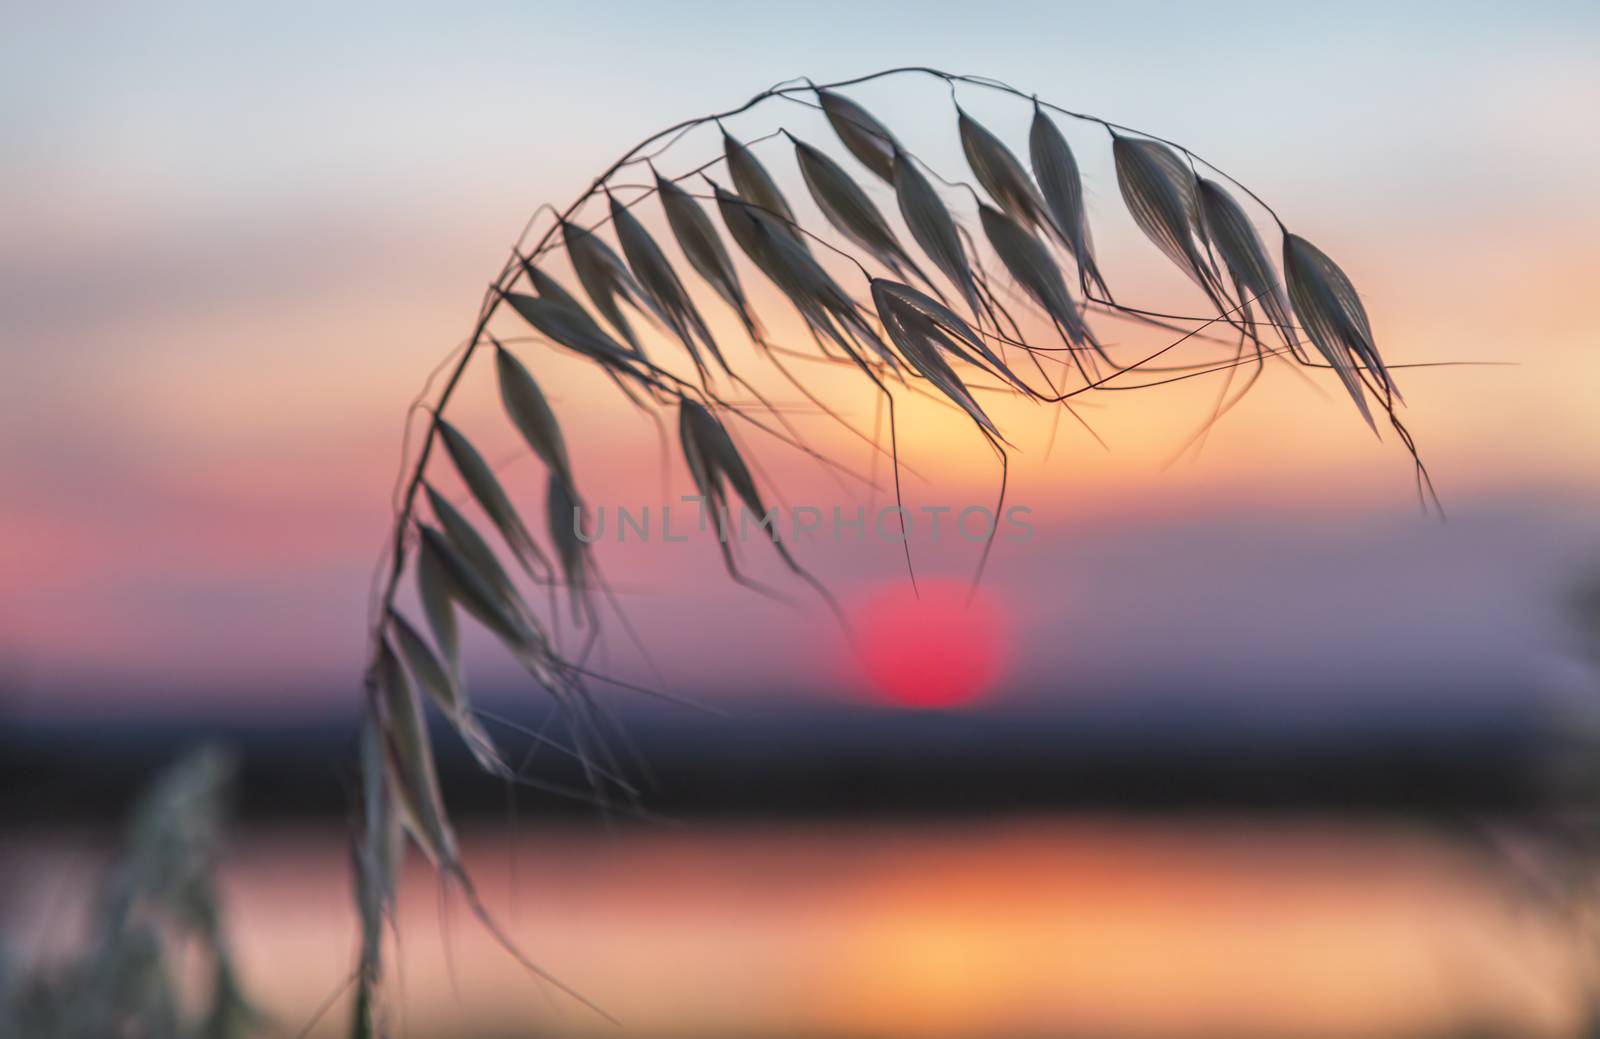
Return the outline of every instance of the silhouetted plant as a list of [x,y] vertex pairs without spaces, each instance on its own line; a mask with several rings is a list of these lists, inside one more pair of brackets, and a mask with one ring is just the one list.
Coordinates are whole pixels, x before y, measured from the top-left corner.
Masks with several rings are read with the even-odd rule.
[[[697,491],[718,516],[737,506],[764,513],[761,483],[729,430],[735,423],[819,456],[752,385],[705,317],[705,306],[730,307],[760,363],[771,363],[819,410],[878,448],[879,431],[856,431],[783,363],[797,354],[852,371],[886,407],[896,489],[900,486],[895,401],[913,395],[951,404],[997,455],[1003,501],[1008,442],[978,394],[1000,393],[1071,411],[1073,398],[1248,367],[1250,375],[1219,398],[1215,419],[1249,391],[1268,359],[1331,371],[1369,426],[1380,413],[1416,459],[1415,447],[1395,411],[1401,397],[1352,282],[1321,250],[1291,231],[1256,194],[1179,144],[1036,99],[998,81],[905,67],[822,86],[805,81],[780,84],[727,111],[670,126],[628,150],[565,209],[540,208],[485,294],[470,335],[451,358],[416,454],[405,461],[386,560],[375,591],[363,746],[365,832],[356,856],[363,933],[355,1032],[379,1032],[383,939],[404,832],[463,893],[481,922],[532,971],[483,906],[462,863],[438,783],[424,717],[424,696],[451,725],[487,773],[525,783],[484,728],[462,681],[460,615],[490,631],[556,706],[599,802],[628,805],[636,796],[611,748],[611,723],[592,697],[587,663],[607,589],[595,557],[574,526],[584,499],[555,413],[531,372],[526,343],[573,354],[603,373],[627,402],[650,415],[675,408],[678,442]],[[1121,196],[1136,225],[1198,288],[1210,312],[1200,316],[1162,314],[1117,300],[1098,259],[1077,161],[1057,120],[1087,122],[1106,132]],[[842,89],[890,76],[929,77],[950,89],[999,92],[1032,106],[1032,123],[1023,157],[956,104],[955,130],[975,184],[938,174]],[[525,520],[492,467],[446,414],[465,370],[489,350],[508,418],[545,467],[544,543]],[[846,154],[840,158],[784,129],[751,141],[723,132],[722,153],[674,175],[661,170],[689,131],[777,101],[821,109]],[[768,280],[801,318],[809,349],[777,342],[747,287]],[[1118,357],[1096,328],[1107,319],[1166,329],[1179,337],[1142,357]],[[825,225],[804,227],[767,165],[787,146]],[[434,487],[429,469],[440,446],[487,522],[475,523]],[[1183,343],[1225,345],[1229,353],[1196,363],[1161,365],[1158,377],[1129,381]],[[414,580],[425,624],[415,625],[397,612],[396,596],[407,574]],[[637,218],[643,205],[658,206],[682,261]],[[586,632],[583,648],[565,653],[553,631],[564,614]],[[541,265],[564,249],[578,284],[564,286]],[[772,538],[784,565],[827,597],[779,537]],[[652,325],[682,350],[675,363],[641,332]],[[552,591],[549,608],[537,609],[521,591],[523,582]],[[1247,205],[1271,222],[1278,246],[1270,249]],[[1022,320],[1042,321],[1050,336],[1029,341]],[[723,541],[724,563],[734,579],[750,583]],[[653,183],[626,183],[620,175],[643,166]],[[1416,462],[1419,493],[1431,496],[1425,470]],[[504,543],[509,566],[479,527]],[[755,402],[732,399],[730,385]]]
[[[258,1030],[261,1020],[241,994],[214,876],[223,838],[227,793],[233,772],[233,760],[215,748],[193,753],[166,770],[140,798],[132,814],[123,852],[111,867],[95,901],[83,951],[63,965],[40,969],[22,980],[0,1002],[0,1033],[37,1039],[239,1039]],[[187,1005],[180,982],[180,952],[197,942],[208,978],[202,1005]]]

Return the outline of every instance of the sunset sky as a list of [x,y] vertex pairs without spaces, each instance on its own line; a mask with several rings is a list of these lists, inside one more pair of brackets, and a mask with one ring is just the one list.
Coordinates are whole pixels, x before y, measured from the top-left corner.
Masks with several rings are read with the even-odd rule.
[[[1594,326],[1600,184],[1600,9],[1592,5],[908,5],[813,2],[732,13],[720,4],[472,5],[467,8],[159,5],[19,9],[0,45],[0,351],[0,701],[23,713],[320,711],[353,703],[363,661],[366,593],[386,529],[405,409],[435,364],[459,341],[523,221],[539,203],[567,204],[606,165],[646,134],[801,74],[822,82],[907,63],[998,77],[1056,103],[1180,141],[1248,184],[1351,274],[1390,362],[1497,361],[1515,366],[1402,370],[1406,413],[1451,519],[1421,519],[1406,456],[1391,435],[1377,442],[1323,372],[1306,383],[1278,365],[1190,459],[1165,465],[1209,410],[1217,377],[1136,393],[1097,395],[1085,410],[1109,452],[1066,423],[1047,461],[1048,416],[1022,404],[998,409],[1016,444],[1009,501],[1033,509],[1034,541],[998,547],[984,588],[1010,632],[998,695],[1068,700],[1152,691],[1308,709],[1415,694],[1401,708],[1443,712],[1493,694],[1515,702],[1559,681],[1563,588],[1600,558],[1600,345]],[[798,609],[756,598],[725,579],[712,543],[603,546],[604,568],[672,688],[729,698],[775,692],[849,698],[860,683],[825,612],[791,581]],[[522,354],[553,400],[590,502],[634,506],[662,502],[656,435],[602,380],[546,348]],[[1118,194],[1104,135],[1063,122],[1083,163],[1092,221],[1119,299],[1194,314],[1204,301],[1133,228]],[[999,471],[969,423],[946,411],[910,406],[901,423],[909,505],[990,503]],[[936,81],[905,78],[853,92],[945,174],[964,176],[949,94]],[[898,546],[814,543],[797,551],[850,607],[904,575]],[[790,504],[865,504],[868,495],[778,443],[744,439]],[[515,447],[483,365],[465,383],[458,420],[498,461]],[[728,124],[746,138],[784,126],[834,149],[814,111],[780,102]],[[1022,152],[1029,106],[973,90],[959,100]],[[964,580],[977,560],[973,545],[917,546],[923,573]],[[801,416],[820,448],[865,472],[867,449],[838,428]],[[604,666],[634,679],[651,674],[612,619]],[[537,463],[517,462],[503,477],[532,515],[541,507]],[[793,199],[805,197],[787,145],[758,147]],[[822,373],[855,423],[871,426],[871,398]],[[716,154],[707,130],[662,163],[682,171]],[[1110,323],[1105,335],[1129,351],[1152,340]],[[749,545],[752,571],[782,583],[769,554]],[[689,490],[674,447],[669,493]],[[499,659],[484,645],[473,667],[492,676]]]

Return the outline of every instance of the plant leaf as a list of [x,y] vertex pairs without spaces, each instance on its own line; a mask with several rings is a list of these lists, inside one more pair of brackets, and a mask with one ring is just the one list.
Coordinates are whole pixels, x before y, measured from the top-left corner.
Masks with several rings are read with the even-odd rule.
[[893,180],[901,213],[913,237],[924,252],[960,292],[976,317],[979,311],[976,287],[954,220],[939,195],[904,151],[895,151]]
[[892,297],[897,307],[907,308],[916,314],[915,318],[903,315],[899,319],[902,326],[931,327],[925,329],[925,334],[935,334],[943,338],[946,349],[979,368],[987,368],[1027,394],[1033,393],[1010,369],[977,331],[945,304],[908,285],[875,278],[872,289],[876,303],[884,296]]
[[559,665],[552,652],[548,634],[513,591],[513,602],[508,602],[465,558],[447,536],[436,528],[418,521],[416,525],[420,538],[420,553],[430,558],[443,576],[449,595],[496,637],[539,684],[554,695],[557,689],[554,671]]
[[943,350],[951,349],[949,339],[932,320],[904,302],[900,294],[889,290],[889,283],[877,278],[873,283],[872,294],[879,318],[891,340],[912,367],[965,411],[981,428],[998,437],[1000,433],[941,354]]
[[503,604],[517,612],[522,612],[520,598],[512,581],[492,549],[469,520],[433,486],[425,481],[424,488],[435,516],[449,542]]
[[699,443],[695,412],[706,410],[694,401],[684,398],[679,403],[679,424],[680,444],[693,482],[705,502],[714,506],[722,501],[720,483],[715,479],[716,474]]
[[764,511],[754,480],[723,424],[704,407],[696,402],[685,399],[680,406],[682,412],[681,419],[709,475],[722,477],[751,511],[758,513]]
[[579,280],[596,309],[638,355],[644,356],[643,348],[621,308],[619,298],[626,299],[641,309],[645,308],[644,294],[620,258],[598,234],[563,220],[561,226],[564,244]]
[[880,178],[892,184],[894,179],[894,157],[899,146],[890,131],[861,106],[846,96],[819,88],[816,93],[827,119],[840,140],[854,157]]
[[1066,285],[1059,267],[1044,245],[1031,233],[1005,214],[987,205],[980,205],[980,220],[993,249],[1017,283],[1049,314],[1074,346],[1097,345]]
[[390,803],[390,791],[386,779],[384,739],[377,716],[369,714],[362,722],[360,744],[360,760],[362,784],[362,841],[357,850],[357,899],[362,925],[362,973],[375,979],[380,969],[383,923],[394,902],[397,857],[393,855],[390,836],[395,816]]
[[520,293],[506,292],[503,299],[541,335],[595,362],[611,373],[624,375],[648,388],[651,384],[651,379],[636,366],[636,355],[606,334],[586,311],[563,303],[558,300],[530,296]]
[[1284,238],[1284,267],[1290,299],[1308,338],[1335,368],[1370,425],[1376,430],[1351,359],[1372,369],[1391,392],[1397,392],[1376,350],[1367,316],[1351,283],[1333,261],[1305,239],[1286,232]]
[[363,720],[360,743],[360,758],[363,800],[361,841],[353,849],[356,901],[361,923],[361,942],[357,992],[353,1012],[354,1035],[366,1039],[375,1034],[374,1013],[382,980],[382,957],[385,920],[392,918],[398,876],[404,850],[405,827],[395,804],[396,788],[391,784],[385,735],[382,729],[384,706],[381,699]]
[[569,594],[569,598],[573,619],[580,623],[585,616],[593,614],[588,602],[589,568],[588,545],[579,538],[576,525],[579,521],[580,502],[570,484],[552,473],[547,489],[546,498],[547,519],[549,531]]
[[448,580],[437,560],[427,553],[419,553],[416,572],[418,593],[433,636],[452,673],[458,672],[460,655],[459,631],[448,587]]
[[1057,231],[1037,189],[1016,157],[992,132],[970,117],[958,105],[958,130],[964,154],[979,183],[1001,209],[1021,225],[1045,231]]
[[538,297],[561,304],[582,315],[599,331],[600,326],[587,311],[581,303],[554,278],[528,260],[523,258],[521,265]]
[[420,535],[420,550],[444,577],[448,594],[482,624],[519,654],[532,646],[533,638],[521,616],[506,605],[502,598],[462,555],[444,534],[433,527],[418,521],[417,525]]
[[538,563],[545,577],[551,573],[549,561],[537,546],[500,483],[484,459],[466,437],[448,421],[439,416],[436,423],[447,451],[471,493],[500,532],[529,576],[537,579],[541,576],[533,564]]
[[926,280],[900,244],[881,212],[856,182],[826,154],[796,138],[792,138],[800,168],[810,193],[824,215],[836,229],[902,277],[907,268]]
[[676,183],[657,174],[656,184],[669,225],[690,264],[724,301],[735,310],[753,340],[761,341],[762,335],[746,298],[735,268],[710,218],[696,200]]
[[1149,238],[1204,291],[1221,313],[1229,311],[1215,271],[1199,246],[1203,240],[1196,178],[1188,165],[1168,147],[1155,141],[1118,136],[1114,139],[1113,151],[1119,186],[1133,219]]
[[656,311],[689,352],[699,370],[705,370],[696,340],[705,344],[724,371],[728,371],[727,363],[704,321],[675,271],[655,240],[636,217],[613,197],[608,196],[613,223],[624,254],[639,284]]
[[832,340],[863,369],[867,366],[856,350],[863,345],[892,366],[894,357],[862,316],[856,304],[809,252],[799,249],[790,236],[783,234],[775,220],[708,179],[714,191],[719,210],[732,238],[755,264],[785,294],[814,332]]
[[412,675],[446,717],[453,720],[461,709],[461,689],[448,674],[423,637],[405,617],[391,608],[389,612],[389,625],[394,643]]
[[735,191],[743,199],[756,207],[773,221],[774,226],[794,239],[801,249],[809,252],[809,248],[798,230],[798,223],[786,199],[766,169],[755,157],[748,147],[724,131],[724,148],[726,161]]
[[426,692],[462,739],[481,768],[494,775],[509,777],[512,773],[501,757],[492,739],[472,713],[464,688],[455,676],[443,666],[419,632],[399,613],[390,609],[390,625],[399,653],[416,682]]
[[1199,195],[1204,226],[1213,246],[1235,281],[1243,319],[1253,327],[1248,301],[1256,300],[1291,350],[1297,350],[1298,342],[1289,313],[1289,303],[1267,252],[1247,214],[1239,204],[1222,186],[1203,177],[1199,182]]
[[437,867],[457,863],[456,845],[445,810],[419,700],[388,640],[384,639],[379,650],[378,679],[388,766],[407,828],[421,849]]
[[1092,239],[1087,217],[1080,171],[1069,145],[1057,126],[1036,103],[1034,116],[1030,131],[1030,161],[1044,202],[1053,219],[1053,225],[1078,264],[1082,291],[1087,297],[1093,285],[1107,301],[1111,297],[1094,257]]
[[[727,490],[731,488],[749,513],[758,517],[765,516],[766,511],[754,479],[727,430],[719,419],[699,403],[685,398],[680,403],[680,438],[690,472],[702,496],[720,515],[727,503]],[[802,572],[782,541],[779,525],[764,527],[778,555],[791,570]],[[719,540],[730,572],[737,574],[726,548],[726,533]]]
[[572,475],[560,426],[546,398],[525,366],[498,342],[494,340],[499,391],[505,409],[529,446],[550,470],[570,482]]
[[[434,488],[424,483],[433,510],[441,524],[446,543],[452,548],[475,581],[497,604],[501,614],[512,622],[519,645],[524,643],[534,651],[549,641],[541,623],[525,602],[496,555],[470,522]],[[442,582],[448,594],[459,600],[459,589],[446,573]],[[479,616],[480,621],[494,629],[493,625]]]

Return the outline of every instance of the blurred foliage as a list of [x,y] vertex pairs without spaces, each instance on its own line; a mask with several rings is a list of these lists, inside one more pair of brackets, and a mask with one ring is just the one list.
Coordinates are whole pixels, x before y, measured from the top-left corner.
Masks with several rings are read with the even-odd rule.
[[234,767],[233,758],[216,748],[203,748],[167,768],[141,796],[132,812],[121,856],[111,866],[96,896],[84,945],[64,962],[47,964],[5,980],[0,996],[0,1035],[30,1039],[239,1039],[256,1031],[261,1019],[243,996],[227,943],[215,879]]
[[1569,596],[1570,614],[1580,637],[1584,640],[1586,649],[1600,657],[1600,571],[1596,571],[1575,585]]

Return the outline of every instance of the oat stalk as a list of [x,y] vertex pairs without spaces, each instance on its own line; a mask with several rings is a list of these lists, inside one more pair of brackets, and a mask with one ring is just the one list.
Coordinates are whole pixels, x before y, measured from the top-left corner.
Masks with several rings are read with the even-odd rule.
[[[416,456],[404,459],[392,530],[374,587],[363,755],[363,833],[355,855],[362,934],[354,1033],[383,1035],[382,952],[403,833],[453,882],[489,932],[538,977],[551,980],[512,944],[477,897],[460,856],[434,768],[425,703],[465,742],[482,769],[511,783],[541,785],[525,773],[534,749],[552,745],[578,759],[601,809],[641,812],[621,732],[589,686],[602,678],[587,665],[606,607],[635,639],[576,523],[585,502],[557,417],[520,346],[531,341],[596,366],[665,439],[673,429],[696,489],[718,519],[742,507],[759,516],[776,493],[741,436],[778,440],[845,474],[846,469],[808,445],[779,407],[749,383],[706,317],[708,306],[732,309],[744,339],[818,410],[889,457],[897,500],[901,486],[895,401],[909,395],[938,401],[969,423],[997,457],[1001,506],[1011,444],[984,400],[998,393],[1070,413],[1072,398],[1227,372],[1207,429],[1251,389],[1269,359],[1294,368],[1328,368],[1373,430],[1381,414],[1411,453],[1424,506],[1437,499],[1399,415],[1400,393],[1350,278],[1250,189],[1181,144],[1052,104],[998,81],[909,65],[822,85],[807,80],[783,82],[728,110],[683,121],[634,144],[562,211],[543,206],[530,218],[485,293],[468,337],[442,368]],[[1097,258],[1076,157],[1056,119],[1092,124],[1105,132],[1128,217],[1198,288],[1202,314],[1164,314],[1116,300]],[[888,77],[932,78],[950,90],[1000,92],[1030,106],[1028,140],[1010,145],[956,104],[951,123],[973,180],[946,177],[907,149],[888,126],[842,90]],[[459,656],[460,615],[490,631],[552,704],[559,733],[511,728],[533,740],[521,766],[502,750],[470,704]],[[490,348],[507,418],[546,470],[543,543],[499,475],[446,413],[469,366]],[[787,358],[854,370],[888,414],[889,447],[854,427],[810,388]],[[820,109],[844,151],[838,156],[784,128],[748,141],[732,135],[726,121],[776,100]],[[1166,329],[1178,338],[1141,358],[1119,358],[1095,327],[1103,319]],[[776,341],[748,289],[759,281],[771,282],[801,322],[811,349]],[[722,129],[722,151],[671,177],[657,169],[692,130],[709,124]],[[825,223],[805,227],[771,170],[786,148]],[[439,492],[431,480],[441,453],[458,473],[481,522]],[[1182,344],[1226,344],[1232,356],[1156,365]],[[396,607],[405,575],[413,574],[426,623],[409,622]],[[783,566],[838,610],[780,537],[771,542]],[[726,539],[718,541],[731,578],[766,595],[785,594],[745,576]],[[541,265],[558,250],[568,253],[577,281],[565,286]],[[638,217],[645,202],[661,208],[665,232],[654,232]],[[603,202],[606,215],[588,225],[579,219],[587,203]],[[565,623],[583,633],[580,650],[562,649]],[[534,606],[519,585],[546,589],[550,604]],[[644,166],[651,183],[628,183],[621,174]],[[1281,241],[1273,248],[1256,228],[1268,220]],[[950,202],[952,190],[977,213],[974,222]],[[1030,320],[1051,332],[1037,341],[1022,330]],[[554,218],[528,241],[546,211]]]

